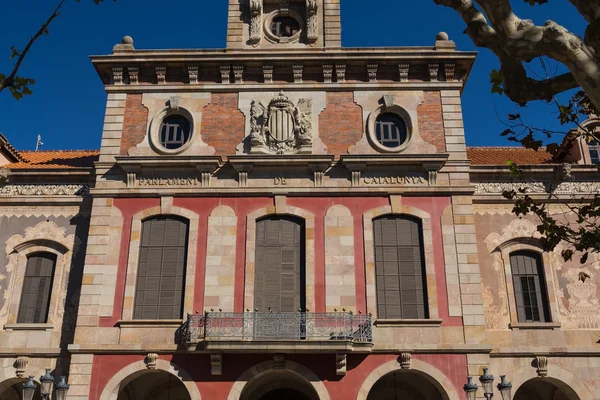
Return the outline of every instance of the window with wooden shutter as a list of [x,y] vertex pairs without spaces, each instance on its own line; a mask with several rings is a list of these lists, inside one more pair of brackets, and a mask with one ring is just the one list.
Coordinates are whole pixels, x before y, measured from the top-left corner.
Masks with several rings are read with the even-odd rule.
[[52,286],[55,267],[57,258],[55,254],[49,253],[35,253],[28,256],[23,283],[23,287],[17,320],[18,323],[46,323],[47,321]]
[[134,308],[134,319],[178,319],[182,318],[185,281],[187,247],[188,237],[188,221],[172,216],[166,216],[149,219],[142,223],[142,230]]
[[262,312],[270,311],[275,312],[295,312],[305,307],[305,281],[304,240],[304,221],[283,217],[276,217],[257,221],[255,263],[255,308]]
[[421,220],[407,216],[387,216],[374,220],[374,244],[378,318],[383,319],[428,319],[427,294],[425,276],[424,253]]
[[510,254],[510,264],[512,273],[518,320],[520,322],[550,322],[550,316],[542,260],[541,255],[532,251],[517,251]]

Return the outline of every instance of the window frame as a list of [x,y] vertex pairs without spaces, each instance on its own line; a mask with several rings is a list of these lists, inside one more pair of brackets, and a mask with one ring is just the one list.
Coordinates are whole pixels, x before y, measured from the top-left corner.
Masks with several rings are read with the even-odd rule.
[[[17,314],[17,324],[47,324],[50,314],[52,291],[56,275],[58,256],[57,254],[49,251],[37,251],[35,252],[30,252],[26,257],[27,259],[24,272],[18,311]],[[50,256],[52,263],[52,267],[50,277],[50,283],[46,301],[47,303],[46,308],[44,312],[43,321],[22,321],[22,314],[25,310],[23,308],[25,291],[24,289],[27,278],[37,278],[41,277],[40,275],[36,276],[28,276],[27,274],[31,259],[37,256],[46,256]],[[35,300],[44,300],[43,298],[39,297]]]
[[[428,294],[427,285],[427,275],[425,261],[425,249],[423,235],[423,224],[422,220],[413,216],[404,214],[390,214],[377,217],[373,221],[373,234],[374,236],[373,243],[375,255],[375,261],[374,265],[376,281],[375,283],[377,303],[377,315],[384,319],[397,319],[402,320],[411,319],[430,320]],[[379,290],[377,280],[379,273],[377,265],[377,259],[378,247],[383,249],[388,248],[396,248],[396,254],[399,258],[402,245],[396,240],[395,245],[387,245],[383,243],[377,244],[377,222],[382,221],[387,219],[395,221],[398,228],[397,221],[402,220],[408,221],[416,224],[418,231],[418,242],[420,254],[420,264],[421,273],[420,278],[422,286],[422,290],[421,294],[423,303],[423,316],[418,316],[414,318],[409,318],[405,317],[406,310],[403,300],[402,291],[401,287],[398,288],[400,305],[400,312],[401,316],[389,316],[386,308],[386,314],[382,315],[382,310],[380,309],[381,299],[379,299]],[[402,285],[402,276],[406,275],[399,272],[398,279],[400,286]],[[381,234],[383,239],[384,232],[382,230]],[[398,258],[398,265],[400,268],[400,261]],[[414,278],[418,275],[412,275]],[[414,251],[414,243],[412,246]],[[419,290],[415,290],[417,294]]]
[[423,210],[408,205],[394,206],[388,205],[369,210],[363,214],[363,246],[365,261],[366,299],[367,312],[371,314],[377,326],[417,325],[441,325],[437,301],[429,301],[428,307],[429,319],[423,319],[387,320],[379,317],[377,311],[377,303],[375,282],[376,278],[375,273],[374,235],[373,230],[373,220],[381,216],[393,214],[408,215],[421,220],[423,239],[425,271],[425,277],[427,284],[427,295],[435,300],[438,296],[433,239],[431,215]]
[[[157,153],[163,155],[177,155],[186,152],[192,145],[195,141],[196,125],[196,120],[193,113],[183,106],[179,106],[178,108],[164,107],[157,112],[152,119],[149,126],[148,141],[151,148]],[[174,149],[169,149],[162,145],[162,139],[161,141],[163,122],[171,116],[180,116],[188,120],[190,129],[188,139],[181,147]]]
[[[136,276],[136,287],[133,302],[133,319],[137,321],[142,320],[175,320],[182,319],[184,315],[184,306],[187,268],[187,259],[189,248],[190,224],[188,219],[172,215],[161,215],[147,218],[142,221],[142,227],[139,246],[140,250],[140,256],[138,260],[138,268]],[[141,275],[140,270],[142,267],[142,259],[141,254],[143,249],[161,249],[161,255],[164,260],[164,251],[168,248],[172,249],[174,248],[183,249],[183,264],[181,290],[180,316],[173,316],[169,318],[160,318],[160,298],[161,288],[157,289],[159,294],[157,298],[158,301],[156,313],[156,318],[143,318],[145,317],[136,318],[136,308],[138,305],[138,293]],[[161,246],[143,245],[144,229],[144,224],[161,220],[167,221],[171,219],[185,225],[185,232],[184,245],[170,246],[165,245],[164,240]],[[164,263],[160,263],[160,274],[159,285],[164,277]],[[163,240],[166,233],[166,229],[163,235]],[[146,226],[152,226],[150,224]]]
[[[519,323],[543,323],[552,322],[550,318],[549,305],[547,296],[546,279],[543,269],[543,261],[540,253],[529,250],[518,250],[510,253],[511,273],[513,280],[513,285],[517,311],[517,318]],[[529,284],[533,278],[535,301],[535,307],[532,303],[528,307],[525,305],[523,306],[525,314],[523,320],[521,320],[518,303],[519,297],[516,290],[515,283],[520,277],[522,286],[523,279],[527,279]],[[523,256],[532,258],[535,262],[536,273],[532,274],[519,272],[517,274],[514,262],[516,256]],[[524,304],[526,300],[525,292],[522,287],[521,294],[521,300]],[[527,308],[531,308],[532,316],[531,321],[527,317]],[[533,313],[537,309],[539,320],[535,320]]]
[[[269,42],[276,44],[286,44],[299,43],[305,29],[305,22],[301,15],[295,11],[289,8],[287,15],[283,15],[280,10],[277,9],[265,15],[263,26],[263,30],[266,38]],[[279,37],[272,33],[271,28],[274,19],[280,17],[290,17],[296,20],[299,26],[299,30],[293,35],[289,37]]]
[[[382,105],[371,112],[368,117],[367,122],[367,137],[372,147],[377,151],[381,153],[400,153],[408,148],[413,140],[415,126],[412,118],[407,110],[399,105],[395,104],[387,106]],[[399,146],[393,147],[386,146],[379,142],[377,136],[377,124],[380,117],[387,114],[394,115],[405,123],[405,127],[406,139]]]
[[[558,256],[547,252],[543,252],[536,239],[526,238],[514,238],[500,244],[497,249],[500,253],[501,258],[504,265],[504,275],[509,307],[509,324],[508,328],[512,329],[545,328],[551,329],[560,328],[560,323],[557,318],[559,315],[557,300],[557,291],[555,287],[555,280],[553,272],[553,258]],[[520,322],[518,318],[515,289],[514,287],[512,270],[510,260],[510,255],[519,251],[528,251],[539,254],[541,259],[543,273],[545,280],[546,295],[548,307],[548,322]]]

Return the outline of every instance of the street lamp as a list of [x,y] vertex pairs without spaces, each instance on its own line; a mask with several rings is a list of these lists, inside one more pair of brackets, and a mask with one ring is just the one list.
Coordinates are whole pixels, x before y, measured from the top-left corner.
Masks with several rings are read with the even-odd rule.
[[493,375],[489,375],[488,372],[488,368],[484,368],[483,370],[484,374],[480,376],[479,381],[481,382],[483,389],[485,398],[488,399],[492,399],[493,397],[493,385],[494,379]]
[[[47,368],[45,374],[40,377],[40,391],[42,398],[48,400],[52,394],[54,383],[54,378],[50,373],[51,369]],[[66,381],[66,377],[62,376],[59,382],[54,389],[56,400],[66,400],[69,387]],[[23,400],[32,400],[37,388],[32,376],[30,376],[27,382],[23,383]]]
[[512,384],[512,383],[506,381],[506,377],[507,376],[503,375],[501,377],[501,381],[497,386],[502,398],[502,400],[511,400]]
[[35,382],[33,381],[34,377],[33,376],[29,376],[28,380],[22,385],[23,395],[23,400],[32,400],[34,395],[37,388]]
[[468,382],[462,387],[465,392],[467,399],[468,400],[475,400],[476,398],[476,393],[478,389],[478,387],[476,383],[472,382],[473,377],[469,376],[468,378],[467,376]]

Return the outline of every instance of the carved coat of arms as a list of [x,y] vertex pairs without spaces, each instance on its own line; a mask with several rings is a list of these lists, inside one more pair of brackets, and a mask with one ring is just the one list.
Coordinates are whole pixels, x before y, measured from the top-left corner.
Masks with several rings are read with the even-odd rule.
[[277,97],[273,98],[266,107],[261,101],[253,101],[251,105],[251,132],[250,136],[251,148],[251,154],[312,154],[312,99],[300,99],[297,105],[281,92]]

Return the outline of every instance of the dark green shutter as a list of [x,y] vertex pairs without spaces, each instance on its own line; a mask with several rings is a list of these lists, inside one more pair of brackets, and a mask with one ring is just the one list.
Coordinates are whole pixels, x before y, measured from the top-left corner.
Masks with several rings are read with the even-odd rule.
[[510,258],[515,294],[518,322],[550,322],[549,309],[541,256],[537,253],[530,251],[519,251],[511,254]]
[[51,253],[36,253],[29,256],[27,262],[22,292],[17,321],[19,323],[46,323],[47,321],[52,285],[57,256]]
[[425,275],[424,254],[421,222],[410,217],[398,216],[389,216],[374,220],[374,240],[377,304],[379,319],[421,319],[428,318],[427,301],[427,294],[425,284]]
[[255,281],[255,308],[262,312],[270,310],[274,312],[294,312],[304,307],[303,301],[305,289],[302,284],[302,277],[304,273],[304,245],[303,240],[304,228],[302,223],[288,218],[270,218],[257,222],[256,238]]
[[135,296],[134,319],[178,319],[182,317],[185,279],[188,227],[187,221],[174,217],[159,217],[143,221],[140,249],[140,256]]

